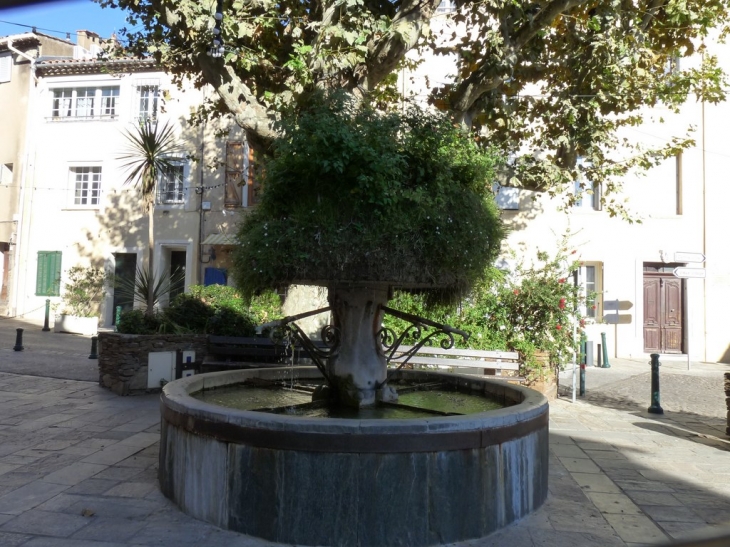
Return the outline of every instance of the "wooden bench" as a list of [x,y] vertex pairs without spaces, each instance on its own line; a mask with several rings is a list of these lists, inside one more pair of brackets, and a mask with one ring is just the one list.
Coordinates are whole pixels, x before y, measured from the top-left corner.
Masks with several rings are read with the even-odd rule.
[[[447,369],[453,372],[468,373],[478,373],[480,369],[484,375],[492,376],[496,380],[513,381],[523,383],[526,379],[518,376],[520,365],[519,354],[515,352],[474,350],[468,349],[451,349],[445,350],[439,347],[423,346],[416,353],[407,363],[416,366],[435,366],[441,369]],[[395,356],[389,363],[389,368],[396,368],[401,364],[396,358],[412,349],[412,346],[401,346]],[[503,375],[502,371],[509,371],[510,375]]]
[[201,365],[201,372],[207,372],[255,367],[266,366],[281,366],[290,362],[291,351],[282,344],[276,344],[267,337],[240,337],[216,336],[210,335],[208,339],[206,355]]

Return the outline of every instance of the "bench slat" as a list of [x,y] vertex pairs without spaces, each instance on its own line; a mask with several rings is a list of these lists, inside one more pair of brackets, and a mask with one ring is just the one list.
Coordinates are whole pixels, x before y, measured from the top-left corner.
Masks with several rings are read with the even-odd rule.
[[[445,356],[453,355],[454,356],[493,359],[509,359],[519,361],[519,353],[513,352],[489,350],[452,349],[446,350],[438,347],[424,346],[419,349],[417,353],[422,354]],[[414,346],[400,346],[397,353],[403,353],[411,350]]]
[[[478,368],[486,368],[506,370],[519,370],[519,363],[509,362],[489,361],[485,361],[461,359],[455,359],[427,357],[416,355],[408,361],[409,364],[432,365],[451,367]],[[397,367],[398,361],[390,362]]]

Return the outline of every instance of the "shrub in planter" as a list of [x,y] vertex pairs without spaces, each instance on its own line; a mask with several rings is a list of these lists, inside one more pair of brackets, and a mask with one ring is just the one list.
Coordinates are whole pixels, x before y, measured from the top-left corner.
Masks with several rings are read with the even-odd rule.
[[146,335],[155,334],[159,332],[163,322],[160,316],[156,314],[151,316],[146,315],[142,310],[128,310],[122,312],[119,320],[116,326],[119,333],[128,334],[142,334]]
[[229,308],[219,308],[208,320],[206,327],[206,333],[221,336],[242,336],[247,337],[254,336],[256,331],[256,326],[252,317],[248,312],[242,312]]

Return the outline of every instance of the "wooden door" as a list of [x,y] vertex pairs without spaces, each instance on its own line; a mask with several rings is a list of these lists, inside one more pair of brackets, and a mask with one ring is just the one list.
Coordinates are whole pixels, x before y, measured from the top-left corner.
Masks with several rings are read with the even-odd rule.
[[681,280],[671,275],[644,276],[644,351],[651,353],[682,353],[683,327],[683,311],[682,306],[683,300]]

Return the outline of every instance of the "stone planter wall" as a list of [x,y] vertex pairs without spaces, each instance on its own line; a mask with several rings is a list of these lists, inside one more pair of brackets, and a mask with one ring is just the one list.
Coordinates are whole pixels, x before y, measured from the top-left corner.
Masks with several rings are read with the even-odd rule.
[[99,336],[98,359],[100,385],[107,388],[120,395],[126,395],[147,392],[148,356],[149,352],[157,352],[183,350],[190,350],[195,351],[195,364],[200,365],[205,355],[207,344],[207,335],[137,335],[101,332]]

